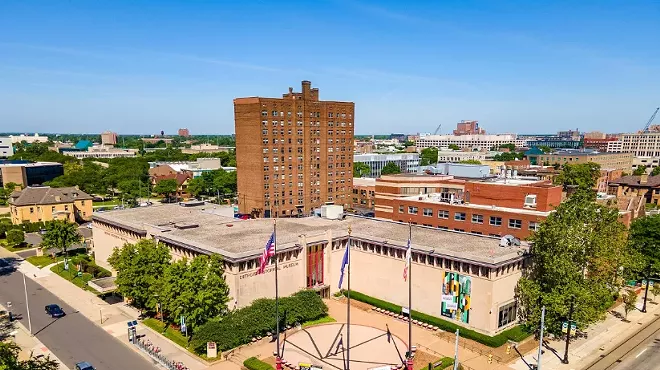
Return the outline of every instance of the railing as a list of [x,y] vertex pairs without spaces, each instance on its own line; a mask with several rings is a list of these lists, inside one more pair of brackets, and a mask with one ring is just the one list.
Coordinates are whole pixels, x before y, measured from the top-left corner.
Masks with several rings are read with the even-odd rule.
[[145,340],[141,338],[137,338],[134,343],[139,349],[145,353],[160,365],[169,370],[189,370],[182,362],[178,362],[170,360],[164,355],[161,352],[160,348],[152,344],[149,340]]

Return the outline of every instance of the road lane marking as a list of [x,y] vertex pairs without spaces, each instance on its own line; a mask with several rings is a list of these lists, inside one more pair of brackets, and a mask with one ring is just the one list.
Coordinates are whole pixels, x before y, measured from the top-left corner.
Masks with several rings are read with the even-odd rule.
[[643,354],[648,348],[644,348],[646,349],[643,349],[640,353],[635,356],[635,358],[637,358]]

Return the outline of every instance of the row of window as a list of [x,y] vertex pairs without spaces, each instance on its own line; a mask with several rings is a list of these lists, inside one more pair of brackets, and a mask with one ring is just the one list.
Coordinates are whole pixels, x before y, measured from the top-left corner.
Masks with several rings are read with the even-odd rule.
[[[519,219],[508,219],[508,227],[512,229],[522,229],[523,221]],[[496,216],[489,216],[489,225],[494,226],[502,226],[502,217]],[[477,224],[484,224],[484,216],[480,214],[471,214],[471,222]],[[464,212],[454,212],[454,221],[466,221],[468,215]],[[449,219],[451,213],[447,210],[438,210],[437,217],[440,219]],[[428,217],[432,217],[434,216],[432,208],[423,208],[423,216]],[[412,214],[414,215],[418,214],[418,207],[414,206],[408,206],[408,214]],[[530,221],[528,226],[530,230],[538,230],[539,226],[538,222]],[[404,205],[399,205],[399,213],[404,213],[405,209]]]
[[[352,114],[328,112],[328,118],[338,117],[345,118],[352,118]],[[283,111],[272,110],[270,115],[274,117],[280,116],[284,118],[285,114]],[[320,112],[309,112],[310,117],[320,118],[321,115]],[[267,117],[269,112],[266,110],[262,110],[261,114],[263,117]],[[297,117],[303,117],[303,111],[298,111],[296,114]],[[292,115],[292,111],[286,112],[286,116],[291,117]]]

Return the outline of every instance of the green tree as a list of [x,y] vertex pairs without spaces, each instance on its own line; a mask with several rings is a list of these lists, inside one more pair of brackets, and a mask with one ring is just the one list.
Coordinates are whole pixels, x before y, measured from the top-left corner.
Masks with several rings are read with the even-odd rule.
[[655,283],[653,286],[652,290],[651,288],[651,292],[653,295],[653,301],[655,301],[657,295],[660,295],[660,283]]
[[[660,275],[660,214],[635,219],[630,226],[629,237],[629,243],[632,253],[632,262],[630,268],[634,278],[641,277],[648,281],[652,278]],[[645,292],[645,298],[642,311],[646,313],[646,299],[648,292],[648,283]]]
[[622,297],[623,299],[623,306],[626,320],[629,312],[635,310],[636,306],[638,295],[636,291],[632,289],[627,289],[625,293],[624,293]]
[[353,176],[357,178],[364,176],[368,176],[371,172],[371,168],[365,163],[359,162],[355,162],[353,168]]
[[504,153],[499,153],[493,156],[493,160],[498,161],[507,161],[520,160],[524,158],[524,153],[520,152],[521,153],[515,152],[502,152]]
[[393,174],[397,174],[401,173],[401,171],[400,167],[393,162],[388,162],[383,168],[381,172],[382,175]]
[[660,166],[656,167],[655,166],[651,172],[651,176],[655,176],[660,175]]
[[227,303],[229,299],[229,288],[224,279],[224,269],[222,257],[216,254],[210,256],[200,255],[190,261],[183,259],[169,266],[164,272],[162,296],[165,308],[170,316],[177,319],[182,315],[186,317],[186,323],[195,328],[211,319],[221,316],[227,312]]
[[60,365],[49,357],[41,358],[34,358],[31,356],[26,360],[19,360],[20,347],[11,342],[0,342],[0,369],[5,370],[58,370]]
[[629,255],[625,225],[618,221],[618,210],[592,202],[584,197],[571,197],[556,208],[541,225],[540,229],[532,235],[531,266],[518,283],[517,294],[520,304],[520,318],[534,329],[538,329],[542,305],[546,307],[546,325],[550,333],[561,334],[561,322],[567,319],[570,299],[575,299],[574,319],[582,326],[598,321],[611,305],[623,282],[617,274],[620,268],[628,263]]
[[512,152],[516,150],[516,148],[515,144],[511,143],[506,143],[508,144],[502,144],[498,147],[501,149],[508,149]]
[[594,189],[596,185],[597,180],[600,176],[600,165],[592,162],[576,164],[566,164],[564,165],[560,174],[555,177],[554,182],[556,184],[561,185],[566,189],[570,187],[577,187],[576,191],[587,193],[595,198],[595,193]]
[[49,249],[53,248],[58,250],[66,256],[66,257],[71,246],[82,241],[82,237],[78,232],[78,225],[75,223],[69,222],[65,220],[56,220],[46,223],[45,227],[46,231],[43,236],[42,245],[43,249]]
[[115,248],[107,261],[117,273],[116,283],[119,291],[123,296],[130,298],[136,307],[154,309],[157,302],[155,295],[163,289],[162,280],[165,270],[170,264],[171,257],[168,247],[151,239],[143,239],[134,244],[127,243],[121,248]]
[[197,197],[208,192],[209,187],[207,185],[205,180],[201,177],[197,177],[190,180],[189,180],[187,189],[193,196]]
[[176,193],[178,187],[177,183],[175,179],[165,179],[159,181],[153,189],[155,193],[162,195],[166,198],[170,198],[172,194]]
[[633,175],[636,176],[640,176],[646,173],[647,166],[643,165],[642,166],[638,166],[633,172]]
[[471,159],[467,160],[463,160],[458,163],[464,164],[468,164],[479,165],[482,163],[479,160]]
[[6,239],[9,246],[16,246],[22,244],[25,240],[25,236],[23,231],[19,229],[11,229],[7,231],[6,232]]
[[123,200],[127,203],[129,207],[135,207],[137,204],[137,200],[139,197],[143,197],[147,195],[149,191],[149,187],[148,184],[142,183],[140,180],[134,179],[120,181],[117,185],[117,189],[121,192]]
[[448,147],[449,149],[454,150],[460,150],[460,147],[458,145],[454,144],[449,144]]
[[428,165],[435,164],[438,162],[438,149],[434,147],[429,147],[431,148],[426,148],[421,150],[420,157],[420,165],[424,166]]
[[539,146],[538,149],[540,149],[545,154],[553,152],[553,149],[547,146]]

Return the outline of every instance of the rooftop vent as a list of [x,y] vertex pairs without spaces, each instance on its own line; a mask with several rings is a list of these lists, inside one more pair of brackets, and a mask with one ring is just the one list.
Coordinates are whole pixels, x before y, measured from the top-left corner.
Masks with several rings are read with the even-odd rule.
[[203,201],[189,201],[185,202],[179,202],[179,205],[183,207],[191,207],[202,206],[206,203]]
[[181,230],[190,229],[199,227],[199,225],[195,223],[187,222],[178,222],[174,224],[174,227]]
[[521,245],[520,240],[511,235],[506,235],[501,238],[501,239],[499,243],[500,247],[519,246]]

